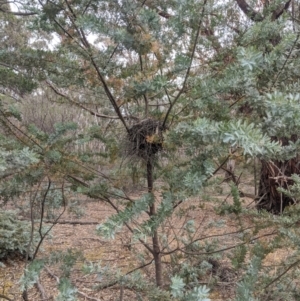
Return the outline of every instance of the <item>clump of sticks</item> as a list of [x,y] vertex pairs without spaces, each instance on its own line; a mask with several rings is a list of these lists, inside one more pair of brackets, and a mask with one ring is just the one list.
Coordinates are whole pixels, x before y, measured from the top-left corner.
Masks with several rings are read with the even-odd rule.
[[128,131],[128,134],[127,153],[130,156],[136,156],[145,160],[151,159],[157,153],[163,149],[163,132],[165,129],[161,122],[149,118],[134,124]]

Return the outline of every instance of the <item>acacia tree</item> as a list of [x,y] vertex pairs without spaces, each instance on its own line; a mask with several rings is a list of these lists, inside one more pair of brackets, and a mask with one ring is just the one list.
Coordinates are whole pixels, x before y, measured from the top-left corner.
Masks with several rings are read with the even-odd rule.
[[[254,22],[244,21],[241,9],[253,19],[254,10],[244,1],[224,3],[217,1],[167,1],[157,4],[153,1],[30,1],[18,14],[26,15],[27,21],[33,33],[45,32],[56,36],[52,50],[23,53],[26,58],[35,58],[30,61],[34,78],[42,85],[46,85],[57,96],[56,100],[75,106],[97,118],[100,126],[92,127],[85,137],[67,134],[76,128],[74,124],[57,125],[54,133],[44,133],[35,127],[29,127],[28,132],[21,135],[29,147],[37,154],[21,177],[6,180],[16,184],[1,192],[11,196],[22,181],[31,185],[48,181],[40,200],[43,205],[54,180],[61,179],[72,184],[72,188],[93,198],[102,199],[116,210],[116,214],[99,227],[101,234],[112,237],[121,226],[126,226],[152,255],[155,262],[156,286],[164,287],[161,256],[168,254],[162,247],[158,229],[164,219],[171,215],[180,204],[191,195],[199,194],[212,176],[217,173],[231,155],[227,148],[242,149],[245,156],[259,157],[263,160],[286,160],[297,153],[297,141],[287,146],[281,145],[271,137],[286,137],[298,128],[298,110],[297,57],[298,38],[297,33],[289,31],[290,21],[283,12],[289,8],[286,2],[273,20],[267,17]],[[148,193],[135,201],[125,194],[107,172],[95,170],[95,157],[79,156],[66,147],[79,140],[96,139],[106,144],[106,150],[114,157],[119,146],[126,144],[126,154],[142,160],[148,185]],[[155,167],[166,185],[159,201],[155,198]],[[147,217],[137,228],[130,224],[133,218],[146,212]],[[159,156],[162,150],[167,150],[166,163]],[[144,236],[151,236],[151,243],[147,243]],[[62,199],[64,204],[64,187],[61,185]],[[109,120],[109,133],[104,125]],[[275,10],[271,9],[267,12],[273,16]],[[176,248],[168,253],[178,252]]]
[[[203,21],[205,17],[204,13],[207,0],[199,4],[200,16],[196,15],[186,31],[181,28],[180,20],[175,19],[188,15],[186,9],[192,10],[190,6],[183,5],[180,9],[176,8],[178,16],[173,18],[178,22],[159,19],[159,14],[141,3],[133,1],[121,3],[114,3],[103,1],[100,6],[93,2],[70,3],[65,1],[54,3],[37,3],[36,9],[41,11],[34,21],[42,30],[58,33],[61,40],[56,51],[56,57],[61,57],[61,62],[53,60],[54,54],[50,54],[48,59],[53,61],[53,67],[49,64],[47,71],[49,75],[45,79],[48,86],[56,93],[67,101],[88,111],[93,115],[102,118],[115,118],[123,125],[125,138],[129,140],[129,154],[142,158],[145,163],[147,173],[148,193],[153,194],[153,166],[155,154],[162,148],[163,134],[168,125],[171,111],[185,90],[192,64]],[[147,200],[149,208],[149,220],[153,222],[152,247],[142,241],[144,245],[153,255],[156,269],[156,280],[157,286],[162,287],[161,251],[159,245],[157,229],[155,225],[156,205],[152,198]],[[87,89],[94,94],[95,102],[87,105],[81,103],[85,93],[83,89]],[[94,108],[98,103],[108,111],[109,116],[103,112],[97,113]],[[101,41],[91,42],[92,34],[107,39],[106,44]],[[176,54],[170,51],[171,46],[175,41],[179,42]],[[166,105],[160,101],[164,96],[168,109],[164,112],[160,111],[160,107]],[[81,88],[80,92],[73,93],[74,85]],[[96,94],[103,95],[100,99],[96,99]],[[171,63],[175,54],[175,64]],[[63,70],[59,70],[61,65],[65,66]],[[34,12],[34,5],[30,9]],[[169,33],[175,34],[172,38]],[[86,193],[91,194],[88,188]]]
[[[251,2],[237,0],[235,3],[223,10],[228,12],[228,19],[226,23],[226,44],[220,40],[218,26],[214,27],[207,23],[206,32],[214,46],[209,68],[210,78],[198,84],[203,87],[199,94],[206,90],[209,97],[210,105],[217,103],[224,111],[215,110],[215,120],[221,121],[222,119],[231,118],[242,121],[255,122],[274,142],[278,142],[284,147],[273,156],[261,160],[261,170],[258,195],[256,199],[258,208],[262,208],[275,213],[281,213],[288,204],[293,204],[296,200],[278,191],[280,187],[287,189],[293,182],[290,177],[293,174],[299,174],[297,153],[286,155],[285,148],[294,148],[298,141],[297,132],[297,118],[295,114],[291,128],[283,113],[275,112],[282,105],[288,111],[296,111],[290,107],[291,94],[287,95],[288,86],[292,85],[291,91],[297,99],[297,93],[294,86],[298,81],[298,76],[293,68],[296,58],[295,54],[298,43],[297,17],[298,5],[297,1],[255,1]],[[271,99],[267,106],[262,100],[259,107],[258,99],[270,98],[275,97],[279,103],[270,108]],[[280,102],[278,96],[269,96],[278,92],[283,93],[280,97],[284,99],[284,93],[289,100],[285,103]],[[197,101],[196,108],[203,108],[205,100],[201,98]],[[212,83],[212,78],[218,85],[217,89],[215,84],[208,88],[208,83]],[[212,112],[211,107],[207,111],[211,120]],[[244,147],[243,143],[235,144],[239,146]],[[220,69],[215,66],[217,61],[219,65]],[[282,114],[281,118],[276,114]],[[219,101],[223,98],[223,103]]]
[[[117,119],[125,130],[125,139],[129,141],[128,152],[141,158],[145,162],[149,195],[153,194],[153,167],[155,154],[162,148],[162,132],[166,129],[172,109],[184,92],[191,67],[204,16],[206,1],[198,7],[203,11],[193,22],[187,32],[181,31],[179,22],[166,24],[176,35],[170,40],[165,40],[165,30],[161,31],[162,27],[156,12],[151,9],[144,9],[143,5],[137,2],[129,2],[123,4],[104,2],[99,6],[92,2],[70,3],[64,1],[55,3],[32,3],[31,12],[23,12],[27,15],[38,14],[32,21],[32,26],[60,36],[60,42],[55,51],[42,53],[39,59],[48,65],[35,75],[65,101],[81,108],[100,118]],[[48,191],[56,172],[57,165],[70,160],[59,147],[70,138],[60,141],[52,135],[44,135],[34,128],[30,132],[37,140],[32,141],[40,148],[39,154],[45,158],[41,161],[41,173],[35,181],[48,178]],[[157,221],[162,217],[157,215],[155,202],[153,197],[142,198],[149,208],[148,214],[151,227],[152,247],[141,239],[142,244],[153,254],[156,270],[156,283],[159,288],[162,284],[161,252],[157,229]],[[97,198],[101,197],[105,199],[118,211],[120,210],[110,201],[106,186],[101,183],[80,190],[90,196]],[[177,64],[172,63],[173,53],[169,51],[171,44],[177,39],[182,39],[190,45],[178,44]],[[78,177],[78,169],[73,167],[73,174],[76,169],[77,179],[59,167],[64,177],[69,177],[79,185],[83,183]],[[107,42],[91,43],[91,34],[106,35]],[[166,105],[160,101],[164,94],[169,108],[164,114],[160,110],[160,106]],[[64,134],[66,129],[72,129],[72,125],[56,129],[54,136]],[[92,95],[91,102],[86,104],[82,100],[87,89]],[[52,164],[50,168],[44,165],[44,159]],[[99,25],[94,22],[99,18],[103,20]],[[95,108],[101,104],[101,111],[97,112]],[[132,210],[127,212],[132,216],[137,213]],[[181,7],[183,12],[187,7]],[[180,53],[186,51],[185,56]],[[160,215],[167,214],[160,211]],[[96,98],[101,94],[101,99]],[[110,13],[106,13],[109,7]],[[171,206],[177,207],[176,203]]]
[[[275,213],[282,213],[284,208],[288,205],[294,203],[294,200],[290,197],[286,195],[282,195],[282,192],[278,191],[278,187],[289,188],[287,187],[294,182],[289,179],[292,174],[299,174],[298,162],[299,160],[298,155],[295,157],[285,161],[285,160],[262,161],[261,175],[260,177],[258,197],[258,208],[262,208]],[[292,1],[287,1],[284,3],[279,3],[266,1],[262,5],[261,12],[254,9],[245,1],[237,1],[237,3],[241,9],[249,19],[256,23],[265,23],[268,19],[273,22],[278,22],[278,20],[284,13],[288,13],[289,8],[291,7]],[[280,44],[282,39],[279,31],[266,38],[270,46],[264,45],[265,51],[261,49],[264,54],[272,52]],[[297,142],[298,138],[296,132],[286,132],[284,136],[272,136],[272,139],[279,141],[283,146],[287,146],[291,143]],[[276,79],[273,83],[273,88],[276,88],[282,84],[281,82],[280,74],[276,74]],[[293,1],[293,11],[290,13],[291,19],[290,27],[295,21],[295,4]],[[289,50],[291,55],[298,42],[298,35],[297,35],[293,45]],[[262,87],[266,85],[266,80],[262,80],[261,82],[258,82]],[[297,81],[297,76],[293,76],[292,81]],[[280,72],[285,72],[284,65]],[[285,62],[289,62],[289,57],[287,57]]]

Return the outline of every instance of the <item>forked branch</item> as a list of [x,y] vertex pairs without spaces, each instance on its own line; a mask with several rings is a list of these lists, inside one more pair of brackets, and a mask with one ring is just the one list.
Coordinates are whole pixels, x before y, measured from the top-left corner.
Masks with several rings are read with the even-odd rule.
[[236,0],[237,3],[240,8],[245,14],[246,15],[253,21],[263,21],[264,17],[258,12],[253,9],[245,0]]
[[175,98],[171,104],[167,112],[163,122],[162,127],[165,128],[168,117],[173,108],[175,104],[178,100],[179,98],[185,90],[187,81],[189,77],[191,68],[192,68],[192,65],[195,54],[197,44],[198,40],[200,34],[203,21],[204,14],[206,5],[207,4],[207,0],[205,0],[203,4],[201,15],[198,26],[197,30],[196,35],[193,46],[190,59],[190,63],[185,75],[184,81],[180,90]]
[[[236,2],[240,8],[252,21],[256,22],[260,22],[264,20],[266,18],[259,12],[258,12],[249,5],[246,1],[247,0],[236,0]],[[277,20],[284,12],[288,10],[289,7],[292,2],[292,0],[288,0],[283,6],[280,6],[272,12],[272,20]]]

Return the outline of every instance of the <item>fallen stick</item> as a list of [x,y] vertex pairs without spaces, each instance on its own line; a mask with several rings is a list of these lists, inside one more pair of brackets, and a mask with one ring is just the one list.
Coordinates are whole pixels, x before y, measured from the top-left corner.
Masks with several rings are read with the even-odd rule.
[[39,278],[36,283],[36,286],[40,293],[42,298],[42,300],[47,300],[48,298],[42,285],[39,280]]

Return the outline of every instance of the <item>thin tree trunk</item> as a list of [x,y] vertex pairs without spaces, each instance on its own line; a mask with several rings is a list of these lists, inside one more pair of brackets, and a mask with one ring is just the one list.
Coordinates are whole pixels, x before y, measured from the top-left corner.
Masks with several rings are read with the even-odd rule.
[[[156,284],[159,288],[163,286],[162,275],[162,268],[161,255],[157,230],[155,230],[152,237],[153,250],[153,254],[155,265]],[[150,156],[147,161],[147,176],[148,192],[151,193],[153,192],[153,164],[151,156]],[[156,213],[155,203],[153,203],[150,207],[150,218],[152,218]]]

